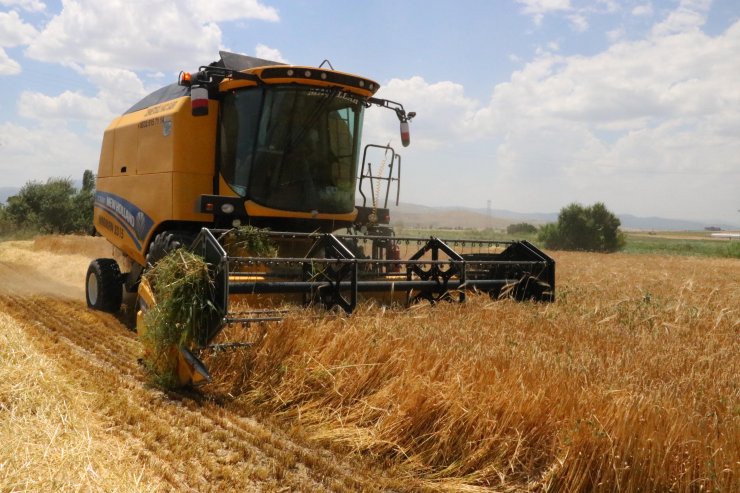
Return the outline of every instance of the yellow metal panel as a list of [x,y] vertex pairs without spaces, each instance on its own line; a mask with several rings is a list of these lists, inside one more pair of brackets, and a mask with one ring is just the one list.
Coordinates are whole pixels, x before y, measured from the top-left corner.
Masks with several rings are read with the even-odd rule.
[[180,221],[192,221],[209,222],[213,221],[213,214],[200,213],[200,196],[204,194],[212,194],[213,190],[213,176],[205,174],[185,173],[172,173],[172,185],[173,189],[172,196],[173,219]]
[[137,121],[128,115],[119,118],[115,130],[115,136],[113,142],[113,161],[112,165],[111,176],[128,175],[136,173],[138,157],[138,132]]
[[196,174],[204,174],[213,175],[215,167],[215,152],[218,112],[218,101],[209,100],[209,112],[208,116],[192,117],[189,98],[181,99],[189,104],[182,104],[171,116],[172,120],[171,135],[173,142],[173,162],[172,171]]
[[183,97],[132,113],[139,132],[138,165],[137,170],[139,174],[177,171],[193,173],[213,174],[215,154],[215,140],[218,111],[218,102],[209,101],[209,115],[201,117],[192,117],[191,112],[190,97]]
[[100,177],[104,177],[111,176],[113,172],[113,156],[114,150],[115,130],[118,120],[116,119],[105,130],[102,143],[97,176]]
[[137,174],[158,173],[170,171],[173,167],[173,139],[171,135],[172,117],[166,113],[155,116],[144,117],[145,110],[138,112],[143,118],[137,124],[139,135]]

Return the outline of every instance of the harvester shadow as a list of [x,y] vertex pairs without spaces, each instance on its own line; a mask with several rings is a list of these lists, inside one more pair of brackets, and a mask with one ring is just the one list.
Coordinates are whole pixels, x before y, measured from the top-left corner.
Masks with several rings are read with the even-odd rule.
[[121,308],[115,315],[116,319],[130,331],[136,332],[136,317],[137,293],[129,293],[124,290]]

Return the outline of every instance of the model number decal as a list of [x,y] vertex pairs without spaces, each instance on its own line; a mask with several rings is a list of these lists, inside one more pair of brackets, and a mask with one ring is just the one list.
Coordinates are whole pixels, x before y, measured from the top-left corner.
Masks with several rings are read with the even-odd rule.
[[111,221],[103,216],[98,216],[98,223],[101,227],[110,231],[118,238],[123,239],[124,235],[124,231],[123,228],[115,224]]
[[163,124],[164,122],[164,117],[155,117],[157,118],[153,118],[146,120],[143,121],[138,124],[138,128],[141,129]]
[[164,103],[148,108],[145,114],[147,116],[156,114],[168,111],[173,109],[176,105],[178,100],[172,100],[172,101]]

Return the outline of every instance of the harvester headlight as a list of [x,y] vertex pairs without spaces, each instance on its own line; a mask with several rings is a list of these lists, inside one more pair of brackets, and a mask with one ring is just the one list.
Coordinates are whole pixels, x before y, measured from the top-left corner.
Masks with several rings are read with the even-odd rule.
[[235,228],[237,228],[241,226],[241,220],[237,219],[234,219],[232,222],[232,226]]
[[327,74],[322,72],[320,76],[322,80],[326,80],[327,78]]
[[306,70],[304,73],[304,74],[306,78],[310,78],[311,76],[311,72],[310,70]]
[[221,205],[221,211],[226,214],[230,214],[234,212],[235,209],[233,204],[229,203],[225,203]]
[[292,77],[294,74],[294,73],[293,69],[288,69],[286,73],[287,73],[287,75]]

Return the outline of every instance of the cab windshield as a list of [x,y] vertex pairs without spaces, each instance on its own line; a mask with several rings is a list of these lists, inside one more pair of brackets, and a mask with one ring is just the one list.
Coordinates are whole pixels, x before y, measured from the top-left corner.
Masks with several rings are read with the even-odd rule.
[[337,90],[289,86],[274,86],[239,90],[226,94],[222,106],[220,140],[220,164],[222,176],[237,193],[267,207],[286,210],[331,213],[348,213],[354,209],[354,196],[363,106],[361,101],[353,95]]

